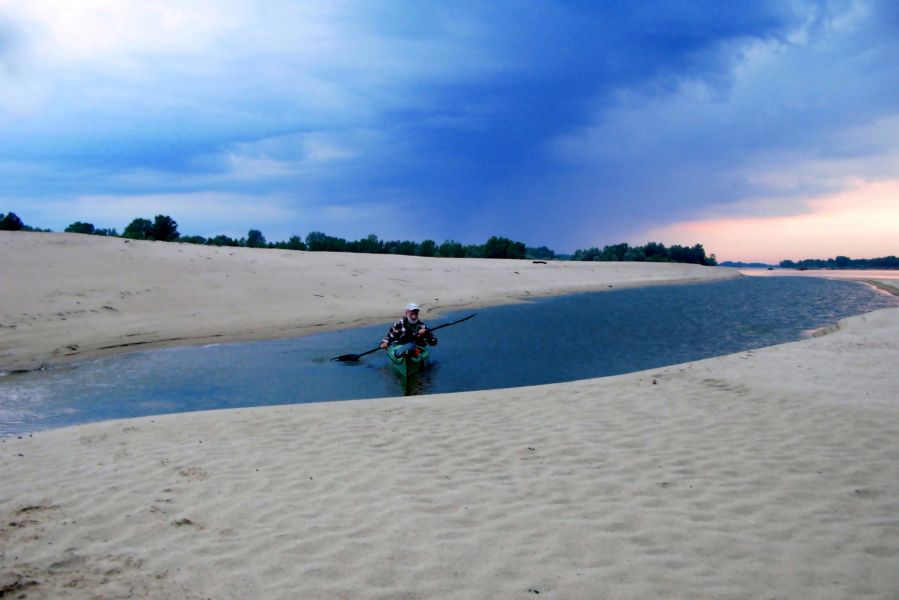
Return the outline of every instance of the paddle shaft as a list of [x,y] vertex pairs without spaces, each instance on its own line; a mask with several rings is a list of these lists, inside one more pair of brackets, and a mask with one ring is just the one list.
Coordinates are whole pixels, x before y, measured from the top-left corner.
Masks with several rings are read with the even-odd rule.
[[381,347],[379,346],[375,348],[367,351],[360,354],[354,355],[357,358],[354,360],[357,360],[363,356],[370,354],[377,351],[381,349]]
[[475,314],[471,314],[471,315],[455,321],[437,326],[429,329],[429,331],[435,331],[442,328],[460,323],[469,319],[475,316]]
[[[343,362],[356,362],[363,356],[367,355],[382,349],[380,346],[359,354],[351,354],[335,357],[330,360],[335,360]],[[441,328],[457,324],[467,320],[475,316],[475,314],[471,314],[471,315],[455,321],[427,329],[432,332]]]

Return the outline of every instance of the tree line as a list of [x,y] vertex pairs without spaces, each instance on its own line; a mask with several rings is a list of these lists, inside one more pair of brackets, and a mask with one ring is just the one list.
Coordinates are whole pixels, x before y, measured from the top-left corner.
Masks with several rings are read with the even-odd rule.
[[[572,255],[561,255],[546,246],[530,247],[524,243],[499,236],[492,236],[483,244],[465,244],[452,240],[439,243],[429,239],[419,242],[408,240],[382,240],[373,234],[358,240],[349,240],[316,231],[309,232],[304,238],[296,234],[285,241],[269,242],[260,230],[250,229],[245,237],[235,238],[225,235],[207,237],[196,235],[182,235],[175,220],[167,215],[156,215],[153,220],[142,218],[134,218],[119,235],[116,229],[98,228],[88,222],[76,221],[65,228],[65,232],[141,240],[189,243],[202,245],[335,252],[346,252],[456,258],[493,258],[547,260],[667,262],[677,262],[710,265],[716,265],[715,254],[707,256],[701,243],[691,247],[675,245],[667,247],[660,243],[651,242],[643,246],[631,246],[625,243],[605,247],[601,250],[594,248],[578,250]],[[0,214],[0,230],[51,231],[29,228],[14,213]]]
[[707,256],[703,244],[697,244],[691,247],[676,245],[667,247],[663,244],[655,242],[650,242],[642,246],[631,246],[626,243],[607,245],[601,250],[595,247],[576,251],[573,256],[573,260],[592,261],[626,261],[649,262],[667,262],[688,263],[712,266],[716,265],[717,261],[714,254]]
[[50,229],[44,230],[25,225],[19,217],[15,213],[11,212],[7,214],[0,213],[0,231],[41,231],[50,232]]
[[783,260],[778,265],[783,268],[800,269],[899,269],[899,257],[891,255],[890,256],[868,259],[854,259],[844,256],[838,256],[834,258],[822,259],[806,259],[797,261],[789,260]]

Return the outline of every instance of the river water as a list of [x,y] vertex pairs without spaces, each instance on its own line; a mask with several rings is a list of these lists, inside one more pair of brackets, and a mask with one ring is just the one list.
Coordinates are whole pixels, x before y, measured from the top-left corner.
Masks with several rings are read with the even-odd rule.
[[[0,436],[93,421],[200,410],[476,390],[561,382],[648,369],[797,340],[815,329],[836,323],[841,318],[882,308],[899,306],[899,299],[860,283],[812,278],[744,278],[712,283],[644,287],[542,299],[520,304],[479,309],[474,319],[438,331],[439,345],[432,350],[432,366],[407,386],[391,371],[382,352],[372,353],[353,365],[330,361],[330,357],[351,352],[360,353],[377,345],[389,324],[284,340],[148,351],[0,378]],[[428,322],[433,326],[463,317],[473,311],[461,311]]]

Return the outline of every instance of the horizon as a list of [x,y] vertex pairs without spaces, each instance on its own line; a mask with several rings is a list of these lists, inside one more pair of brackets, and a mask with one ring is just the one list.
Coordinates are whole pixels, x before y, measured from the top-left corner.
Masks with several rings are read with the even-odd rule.
[[[847,258],[853,261],[861,260],[865,261],[897,257],[893,255],[875,256],[868,257],[848,256],[837,254],[831,254],[812,257],[797,258],[793,257],[784,258],[771,262],[731,259],[717,260],[718,266],[730,266],[722,263],[731,263],[741,268],[749,268],[753,265],[793,269],[797,267],[782,267],[781,263],[790,262],[798,264],[805,262],[822,262],[833,261],[839,258]],[[42,228],[38,225],[25,223],[26,230],[35,233],[72,233],[78,235],[93,235],[99,237],[112,237],[125,238],[124,234],[116,228],[109,228],[101,233],[85,233],[81,231],[68,232]],[[183,243],[205,245],[216,245],[210,243],[212,238],[206,238],[205,243],[193,241],[188,238],[198,237],[190,232],[177,231],[179,237],[169,240],[159,240],[147,239],[143,241],[159,241],[169,243]],[[594,249],[602,250],[606,247],[595,247],[579,248],[572,252],[559,252],[550,247],[544,247],[555,254],[554,258],[548,260],[571,260],[577,251],[584,251]],[[396,239],[392,240],[376,236],[378,241],[394,243],[410,241],[418,245],[426,241],[432,241],[439,245],[446,242],[460,243],[456,240],[414,240],[408,238],[404,240]],[[287,243],[290,239],[270,239],[261,231],[265,244]],[[544,246],[534,246],[523,240],[509,240],[507,241],[523,243],[528,249],[539,250]],[[633,248],[641,248],[652,243],[660,243],[650,240],[643,244],[630,244],[626,242],[618,242],[628,245]],[[687,247],[704,246],[700,241],[695,244],[683,244],[661,245],[668,248],[675,245]],[[241,245],[245,245],[248,235],[230,238]],[[342,240],[349,243],[361,241],[365,238]],[[488,240],[481,243],[473,242],[469,245],[483,246]],[[310,251],[335,252],[339,250],[306,250]],[[351,253],[371,253],[354,250],[345,250]],[[858,267],[840,267],[841,269],[858,270]],[[712,254],[706,251],[707,257],[715,258]],[[305,242],[306,236],[296,236]],[[260,246],[262,250],[271,246]],[[498,236],[490,236],[502,239],[508,239]],[[81,224],[94,224],[81,221]],[[5,215],[0,211],[0,218]],[[876,269],[885,269],[882,267],[876,267]],[[327,232],[314,232],[328,234]],[[610,244],[606,246],[612,246],[617,244]],[[534,257],[524,257],[529,259]]]
[[0,212],[14,212],[30,225],[60,231],[77,220],[121,231],[133,218],[171,215],[184,235],[243,237],[252,228],[274,241],[317,231],[354,241],[373,233],[380,239],[451,240],[477,245],[494,235],[563,253],[615,244],[701,245],[719,261],[775,263],[812,258],[877,258],[899,254],[899,6],[886,0],[756,2],[730,7],[704,2],[653,2],[623,7],[576,1],[553,3],[381,3],[272,0],[262,12],[243,0],[176,2],[37,0],[0,5]]

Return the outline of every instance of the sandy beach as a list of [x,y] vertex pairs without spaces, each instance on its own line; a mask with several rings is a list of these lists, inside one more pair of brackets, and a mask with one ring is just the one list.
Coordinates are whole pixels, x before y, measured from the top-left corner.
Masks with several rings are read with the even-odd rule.
[[[64,428],[0,441],[0,596],[14,598],[543,598],[566,599],[628,598],[899,598],[899,308],[845,319],[826,335],[778,346],[632,374],[555,385],[454,394],[166,415]],[[684,265],[455,260],[209,248],[53,234],[5,234],[0,236],[3,295],[0,316],[0,367],[7,370],[147,346],[290,335],[392,319],[406,299],[419,299],[430,311],[513,301],[532,295],[735,276],[733,271]]]

